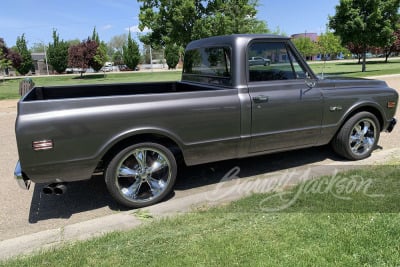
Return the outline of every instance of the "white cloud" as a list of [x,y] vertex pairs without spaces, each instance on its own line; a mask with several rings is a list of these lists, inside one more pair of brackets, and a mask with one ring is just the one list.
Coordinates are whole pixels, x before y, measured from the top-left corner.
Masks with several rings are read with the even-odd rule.
[[103,30],[108,30],[112,28],[112,25],[109,24],[102,27]]
[[130,31],[132,33],[147,33],[152,31],[146,27],[143,30],[143,31],[140,30],[138,25],[135,25],[128,28],[125,28],[126,31]]

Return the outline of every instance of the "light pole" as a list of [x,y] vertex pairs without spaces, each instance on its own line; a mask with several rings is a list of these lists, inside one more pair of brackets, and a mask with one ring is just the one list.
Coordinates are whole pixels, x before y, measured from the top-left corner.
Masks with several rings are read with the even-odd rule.
[[47,75],[49,75],[48,61],[47,56],[46,46],[43,41],[43,45],[45,57],[45,61],[46,65]]

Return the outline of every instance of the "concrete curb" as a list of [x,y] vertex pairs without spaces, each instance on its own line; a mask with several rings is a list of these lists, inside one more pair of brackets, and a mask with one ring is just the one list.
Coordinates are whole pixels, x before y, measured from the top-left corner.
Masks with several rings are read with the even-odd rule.
[[[253,193],[263,193],[270,192],[274,190],[281,190],[294,185],[302,181],[307,180],[324,175],[330,175],[337,171],[344,171],[368,165],[375,165],[389,163],[396,160],[400,160],[400,148],[395,148],[382,151],[377,151],[369,158],[362,161],[354,162],[334,162],[322,165],[312,164],[303,166],[289,170],[297,172],[293,179],[286,179],[282,181],[282,171],[259,175],[243,179],[235,179],[235,177],[214,185],[208,186],[205,191],[185,197],[172,199],[140,210],[156,218],[168,217],[192,211],[197,208],[214,206],[240,199]],[[0,242],[0,260],[8,259],[20,255],[24,255],[52,248],[78,240],[85,240],[114,231],[122,231],[132,229],[144,223],[136,216],[134,211],[127,211],[71,225],[56,229],[48,230],[3,241]]]
[[80,240],[85,240],[117,230],[126,230],[131,229],[140,225],[142,222],[130,213],[125,212],[111,215],[79,223],[66,226],[62,228],[53,229],[2,241],[0,243],[0,260],[4,260],[15,256],[28,254],[56,247],[69,242]]

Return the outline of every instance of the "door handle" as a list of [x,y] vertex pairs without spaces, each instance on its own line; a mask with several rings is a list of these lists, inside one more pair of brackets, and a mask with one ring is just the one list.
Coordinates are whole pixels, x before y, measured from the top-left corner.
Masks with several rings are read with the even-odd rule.
[[252,98],[254,103],[264,103],[269,101],[269,97],[268,96],[260,95],[258,96],[256,96]]

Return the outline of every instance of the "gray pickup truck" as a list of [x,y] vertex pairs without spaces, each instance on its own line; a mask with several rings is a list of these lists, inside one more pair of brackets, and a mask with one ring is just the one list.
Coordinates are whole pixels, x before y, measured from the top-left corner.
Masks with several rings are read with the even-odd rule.
[[[331,143],[335,152],[351,161],[367,158],[377,145],[381,131],[391,131],[396,123],[394,117],[399,95],[383,81],[360,79],[319,79],[308,66],[288,38],[274,35],[233,35],[208,38],[191,42],[186,48],[181,82],[171,82],[35,87],[19,101],[16,123],[16,137],[20,159],[15,170],[15,177],[23,188],[29,188],[30,181],[47,184],[42,191],[46,193],[62,193],[66,183],[90,178],[95,172],[102,172],[110,194],[121,204],[136,208],[154,204],[160,201],[173,190],[179,164],[192,165],[322,145]],[[269,64],[251,64],[251,58],[264,58]]]

